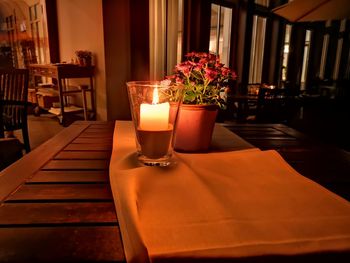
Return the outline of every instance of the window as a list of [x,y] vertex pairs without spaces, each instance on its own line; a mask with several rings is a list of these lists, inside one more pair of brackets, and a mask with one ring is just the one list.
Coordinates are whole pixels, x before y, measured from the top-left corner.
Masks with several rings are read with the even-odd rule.
[[[324,35],[322,51],[320,67],[320,71],[319,76],[320,79],[324,79],[325,70],[326,66],[327,55],[328,49],[329,44],[330,36],[331,35],[327,34],[325,35]],[[331,22],[329,19],[326,24],[326,28],[331,26]]]
[[183,30],[183,0],[179,0],[178,3],[178,19],[177,24],[178,22],[177,29],[177,57],[176,62],[179,63],[181,62],[182,58],[182,48]]
[[265,38],[266,22],[266,18],[254,14],[253,19],[252,39],[251,46],[250,66],[249,73],[249,83],[260,83],[262,78],[263,57],[264,53]]
[[32,63],[49,63],[49,50],[47,33],[46,18],[44,7],[45,4],[43,0],[37,0],[35,5],[29,6],[26,1],[9,1],[9,7],[4,12],[5,20],[6,24],[7,38],[4,42],[6,46],[11,46],[12,62],[13,67],[21,68],[26,67]]
[[285,34],[283,50],[283,56],[281,77],[282,81],[286,81],[287,77],[287,69],[289,52],[290,42],[291,32],[292,26],[287,24],[285,30]]
[[6,28],[8,36],[9,43],[11,48],[13,64],[13,67],[18,67],[17,41],[16,23],[16,19],[15,15],[10,15],[6,17]]
[[301,85],[300,90],[305,90],[306,79],[307,73],[308,64],[309,60],[310,48],[311,32],[310,30],[306,30],[305,40],[304,51],[302,68],[301,81]]
[[[45,63],[47,60],[47,55],[46,53],[48,49],[47,43],[45,42],[47,39],[43,22],[43,6],[37,3],[29,7],[29,19],[31,31],[32,41],[34,41],[35,53],[35,57],[32,53],[30,60],[29,58],[30,63]],[[30,48],[30,41],[29,43],[28,42]]]
[[232,9],[218,5],[212,3],[211,8],[211,15],[210,36],[209,51],[219,56],[222,63],[228,66],[229,65],[230,51],[231,30],[232,20]]
[[150,32],[150,75],[151,79],[160,79],[164,78],[164,74],[168,75],[172,74],[175,65],[182,60],[182,55],[183,22],[183,0],[165,1],[167,0],[149,0],[149,10],[150,14],[149,18]]
[[268,0],[255,0],[255,4],[258,4],[262,6],[268,7],[269,6],[269,2],[271,1]]
[[[333,74],[333,78],[334,80],[338,80],[339,70],[340,63],[342,51],[343,43],[343,37],[339,37],[337,45],[336,59]],[[340,35],[339,33],[340,36],[344,34],[346,27],[346,19],[343,19],[341,22],[339,31]]]

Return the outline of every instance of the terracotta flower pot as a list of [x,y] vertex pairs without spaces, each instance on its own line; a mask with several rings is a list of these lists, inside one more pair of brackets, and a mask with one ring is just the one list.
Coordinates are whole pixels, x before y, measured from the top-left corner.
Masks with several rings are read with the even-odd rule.
[[209,150],[216,118],[217,116],[218,110],[217,106],[213,105],[184,105],[184,104],[180,106],[178,115],[177,124],[175,132],[175,136],[174,149],[181,152],[204,152]]
[[87,57],[83,60],[85,60],[84,63],[85,61],[85,66],[91,66],[92,64],[92,58],[91,57]]
[[79,65],[81,66],[85,66],[85,62],[84,58],[80,58],[79,56],[78,61]]
[[91,57],[79,57],[78,60],[80,66],[90,66],[92,65],[92,61]]

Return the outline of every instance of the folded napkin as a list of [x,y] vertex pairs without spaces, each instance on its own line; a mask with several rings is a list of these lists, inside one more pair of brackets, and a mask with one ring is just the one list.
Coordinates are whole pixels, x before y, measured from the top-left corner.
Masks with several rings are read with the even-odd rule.
[[279,256],[295,256],[325,253],[350,252],[350,206],[348,202],[294,171],[276,151],[261,151],[255,148],[245,150],[200,154],[175,154],[176,164],[169,167],[144,167],[139,165],[136,158],[134,133],[130,122],[122,122],[116,121],[113,150],[110,166],[110,180],[119,220],[127,262],[234,262],[251,261],[255,259]]

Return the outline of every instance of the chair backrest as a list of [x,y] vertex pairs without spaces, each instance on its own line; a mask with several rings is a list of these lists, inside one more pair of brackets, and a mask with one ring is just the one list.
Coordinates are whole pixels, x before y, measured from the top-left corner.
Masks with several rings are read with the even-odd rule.
[[29,73],[28,69],[0,69],[0,94],[2,94],[1,98],[5,101],[27,102],[28,90]]
[[22,128],[24,122],[26,125],[27,111],[27,99],[28,93],[29,73],[29,69],[0,69],[0,99],[2,107],[2,120],[5,130],[11,130],[18,129]]

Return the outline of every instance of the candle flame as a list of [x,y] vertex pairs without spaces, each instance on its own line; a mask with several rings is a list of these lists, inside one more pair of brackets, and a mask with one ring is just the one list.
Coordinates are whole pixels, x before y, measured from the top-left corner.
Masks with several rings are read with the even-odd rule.
[[153,97],[152,104],[158,104],[159,102],[158,88],[156,86],[153,91]]

